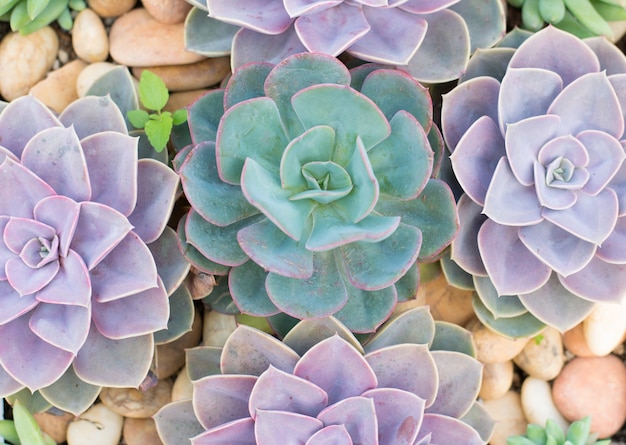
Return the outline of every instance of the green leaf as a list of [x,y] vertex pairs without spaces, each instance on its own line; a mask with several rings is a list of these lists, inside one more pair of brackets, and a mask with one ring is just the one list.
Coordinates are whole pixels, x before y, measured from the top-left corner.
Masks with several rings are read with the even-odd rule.
[[17,400],[13,407],[13,412],[15,427],[21,442],[30,445],[47,445],[38,424],[30,412]]
[[539,425],[533,424],[528,424],[527,429],[526,436],[533,441],[536,445],[543,445],[547,438],[545,428]]
[[562,20],[565,14],[565,5],[563,0],[539,0],[538,4],[540,14],[544,21],[551,23],[556,23]]
[[145,131],[150,142],[157,152],[161,152],[166,146],[170,136],[172,128],[172,117],[170,112],[165,112],[160,115],[160,119],[156,120],[150,119],[145,125]]
[[129,110],[127,113],[127,117],[130,122],[134,127],[139,129],[144,128],[146,124],[150,118],[150,116],[148,112],[144,110]]
[[187,110],[185,109],[178,109],[180,110],[176,110],[173,114],[173,125],[179,125],[187,121]]
[[589,0],[565,0],[565,4],[573,16],[584,26],[597,35],[604,35],[608,37],[611,37],[613,33],[611,28],[608,24],[596,10],[590,2]]
[[539,0],[526,0],[522,6],[522,20],[524,24],[524,27],[532,31],[537,31],[543,27],[544,23],[539,10]]
[[0,0],[0,15],[3,15],[9,12],[20,0]]
[[585,445],[590,432],[591,418],[588,416],[580,420],[573,422],[569,427],[567,431],[566,439],[570,441],[574,445]]
[[87,6],[84,0],[69,0],[69,7],[73,10],[77,11],[81,11],[87,7]]
[[593,1],[592,3],[597,12],[607,21],[617,21],[626,20],[626,10],[623,6],[611,4],[607,3],[603,1]]
[[561,429],[556,422],[549,418],[546,422],[546,432],[549,437],[552,436],[555,440],[557,444],[565,442],[565,435]]
[[523,436],[512,436],[508,438],[506,444],[509,445],[536,445],[534,442],[527,438]]
[[514,6],[512,7],[520,8],[523,6],[524,2],[524,0],[508,0],[509,5]]
[[49,2],[49,0],[27,0],[27,11],[29,16],[32,21],[45,9]]
[[0,437],[2,437],[7,441],[12,443],[15,445],[22,445],[18,435],[14,422],[9,420],[0,420]]
[[10,26],[12,31],[19,31],[23,27],[27,25],[31,20],[28,15],[26,7],[26,3],[22,2],[14,7],[11,13]]
[[167,88],[162,80],[155,74],[148,70],[144,70],[141,75],[139,85],[139,95],[142,105],[149,110],[159,111],[164,107],[167,102],[169,95]]

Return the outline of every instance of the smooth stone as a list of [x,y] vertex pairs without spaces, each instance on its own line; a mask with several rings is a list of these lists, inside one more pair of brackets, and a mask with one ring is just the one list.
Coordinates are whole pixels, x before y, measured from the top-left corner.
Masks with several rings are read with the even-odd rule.
[[141,68],[133,68],[132,71],[133,76],[139,79],[144,69],[148,69],[162,79],[169,91],[182,91],[195,90],[211,86],[220,83],[230,72],[230,61],[229,57],[220,57],[218,58],[207,58],[199,62],[183,65],[160,66]]
[[527,342],[523,349],[513,360],[516,364],[530,376],[545,380],[552,380],[558,375],[563,366],[565,358],[563,351],[562,335],[559,331],[552,327],[547,327],[542,333],[543,337],[534,338]]
[[570,424],[561,414],[556,407],[553,400],[551,385],[545,380],[529,376],[524,381],[521,387],[521,399],[522,407],[528,423],[532,423],[544,426],[548,419],[552,419],[565,432]]
[[114,61],[120,64],[136,67],[146,67],[164,65],[174,65],[194,63],[204,59],[204,56],[186,50],[184,40],[184,23],[168,25],[158,22],[143,8],[136,8],[118,18],[112,25],[109,36],[110,48],[110,54]]
[[[171,93],[163,110],[173,112],[174,111],[188,107],[200,97],[212,90],[206,89],[198,89],[189,91],[177,92]],[[206,281],[207,277],[212,277],[212,283],[214,283],[214,279],[212,275],[204,274],[205,278],[202,282]],[[214,285],[215,284],[210,284],[211,291]],[[195,290],[192,293],[192,299],[194,294]],[[187,282],[190,283],[192,279]]]
[[584,334],[583,324],[582,322],[571,329],[563,333],[563,342],[565,349],[575,356],[586,357],[592,357],[596,355],[588,347]]
[[510,360],[520,353],[528,342],[530,338],[523,338],[513,339],[506,337],[491,330],[477,320],[473,320],[467,327],[472,333],[478,360],[483,363],[495,363]]
[[158,434],[155,421],[151,418],[136,419],[134,418],[125,418],[123,428],[123,437],[126,445],[162,445],[163,443]]
[[118,445],[122,434],[123,420],[122,416],[114,412],[101,403],[94,405],[69,424],[67,431],[67,445]]
[[527,423],[522,408],[520,394],[510,389],[504,396],[497,399],[483,401],[483,406],[492,417],[495,422],[495,426],[493,434],[489,442],[490,445],[507,445],[507,437],[514,435],[525,435]]
[[449,285],[443,273],[440,273],[434,278],[424,283],[419,283],[417,300],[425,299],[425,304],[429,305],[431,313],[434,319],[448,322],[460,325],[464,325],[473,317],[474,313],[472,305],[472,291],[467,291],[459,289]]
[[100,17],[104,18],[117,17],[122,15],[131,10],[137,2],[137,0],[88,0],[88,6],[97,13]]
[[203,336],[203,345],[208,346],[223,347],[230,334],[236,329],[237,325],[235,316],[231,315],[222,314],[215,311],[205,310],[204,313]]
[[72,46],[77,56],[88,63],[101,62],[107,59],[109,52],[109,45],[108,36],[104,25],[100,17],[92,9],[86,8],[78,13],[74,21],[72,32]]
[[620,304],[598,303],[595,305],[591,312],[583,322],[583,330],[586,342],[590,350],[597,356],[602,356],[610,354],[622,341],[626,328],[626,300]]
[[58,113],[62,112],[69,104],[78,99],[76,87],[78,77],[87,64],[79,59],[75,59],[58,69],[50,72],[47,77],[39,82],[31,88],[30,94],[42,101],[46,105]]
[[100,399],[108,408],[121,416],[135,418],[145,418],[150,417],[155,414],[163,406],[171,401],[171,395],[172,383],[170,379],[164,379],[158,381],[156,385],[146,390],[141,390],[133,388],[103,388],[100,394]]
[[186,366],[181,369],[173,384],[171,398],[172,402],[183,400],[191,399],[193,394],[193,385],[189,377]]
[[567,363],[552,385],[552,394],[556,407],[567,420],[574,421],[589,415],[591,419],[591,431],[597,433],[600,438],[606,438],[619,431],[626,420],[626,367],[619,358],[613,355],[598,357],[577,357]]
[[52,67],[56,59],[59,48],[59,40],[55,31],[51,27],[47,26],[27,35],[21,35],[17,32],[13,32],[6,35],[0,44],[0,93],[6,101],[11,101],[21,96],[28,94],[30,88],[45,77]]
[[188,13],[192,7],[192,5],[184,0],[142,0],[143,7],[158,21],[165,24],[174,24],[184,22]]
[[98,62],[87,65],[81,72],[78,77],[76,84],[76,89],[78,97],[84,97],[86,93],[94,82],[99,78],[119,65],[108,62]]
[[482,383],[478,396],[484,400],[488,400],[497,399],[503,396],[511,387],[513,381],[514,371],[513,363],[510,359],[504,362],[492,363],[485,364],[483,367]]
[[170,342],[156,346],[153,371],[159,379],[164,379],[173,375],[185,365],[185,349],[197,346],[201,340],[203,325],[202,317],[199,313],[199,311],[195,311],[194,318],[191,329],[179,338]]
[[44,432],[49,436],[57,443],[64,443],[67,439],[67,431],[69,423],[76,417],[72,414],[66,412],[61,415],[57,415],[46,412],[32,414],[43,432]]

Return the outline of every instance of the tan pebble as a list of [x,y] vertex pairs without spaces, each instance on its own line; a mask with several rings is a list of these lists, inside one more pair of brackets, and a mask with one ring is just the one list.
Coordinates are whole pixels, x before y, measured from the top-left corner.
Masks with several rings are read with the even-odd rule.
[[114,61],[120,64],[137,67],[144,67],[164,65],[173,65],[194,63],[204,59],[204,56],[186,50],[184,42],[184,23],[168,25],[158,22],[143,8],[136,8],[120,17],[115,21],[111,28],[109,37],[110,47],[110,54]]
[[107,32],[101,19],[93,10],[86,8],[78,13],[75,19],[72,32],[72,46],[77,56],[83,60],[90,63],[106,61],[109,53],[109,45]]
[[524,381],[521,388],[521,402],[524,413],[528,422],[544,426],[548,419],[552,419],[563,431],[567,430],[569,423],[559,412],[556,407],[553,400],[551,386],[547,381],[532,377],[527,377]]
[[503,362],[511,359],[520,353],[528,342],[528,338],[511,339],[495,332],[480,323],[476,321],[468,327],[472,332],[476,349],[477,359],[483,363],[492,363]]
[[193,394],[193,385],[189,377],[186,366],[181,369],[174,382],[172,390],[172,397],[171,395],[172,402],[174,402],[182,400],[191,399]]
[[126,445],[162,445],[163,443],[160,438],[157,431],[155,421],[151,418],[136,419],[134,418],[127,418],[124,420],[123,433],[123,437]]
[[209,58],[192,64],[180,65],[161,66],[142,68],[133,68],[132,73],[138,80],[144,69],[148,69],[162,79],[169,91],[185,91],[198,89],[207,87],[220,83],[230,72],[230,62],[229,57],[221,57],[217,58]]
[[184,22],[185,19],[192,6],[192,5],[184,0],[142,0],[142,4],[151,15],[159,22],[167,24],[174,24]]
[[504,362],[493,363],[485,364],[483,368],[482,381],[479,397],[485,400],[497,399],[503,396],[511,387],[513,379],[514,372],[513,362],[509,360]]
[[591,431],[597,433],[602,438],[609,437],[618,431],[626,420],[626,367],[619,358],[613,355],[599,357],[576,357],[565,365],[562,371],[554,381],[552,391],[554,402],[557,408],[567,420],[573,421],[589,415],[592,419],[591,426]]
[[78,77],[87,64],[81,60],[76,59],[60,68],[49,73],[47,77],[39,82],[31,88],[30,93],[58,113],[62,112],[70,103],[78,99],[76,87]]
[[564,347],[575,356],[586,357],[591,357],[596,355],[589,349],[584,335],[583,324],[581,323],[564,333],[563,338]]
[[6,101],[10,101],[27,94],[32,86],[44,78],[53,65],[59,49],[59,41],[56,32],[50,27],[44,27],[30,34],[23,36],[16,32],[10,33],[5,36],[0,44],[0,93]]
[[101,17],[105,18],[112,17],[118,17],[131,10],[137,2],[137,0],[88,0],[88,6],[93,10]]
[[510,390],[502,398],[484,401],[483,406],[492,417],[495,422],[495,426],[493,434],[489,442],[490,445],[506,445],[507,438],[512,435],[525,435],[527,423],[522,409],[520,396],[517,392]]
[[103,388],[100,394],[100,400],[111,410],[124,417],[141,418],[151,417],[162,407],[171,401],[171,394],[172,382],[168,379],[159,380],[157,384],[151,388],[143,391],[135,388]]
[[460,325],[463,325],[471,319],[474,313],[472,305],[472,292],[459,289],[449,285],[443,273],[441,273],[435,278],[419,286],[417,299],[420,300],[422,294],[426,304],[430,307],[431,313],[436,320],[441,320]]
[[100,77],[120,65],[108,62],[96,62],[89,65],[79,74],[76,85],[77,95],[80,97],[84,97],[86,93],[94,82]]
[[153,371],[159,379],[164,379],[173,375],[185,365],[185,349],[197,346],[200,342],[202,334],[202,316],[196,310],[191,330],[175,340],[161,345],[157,345],[154,360]]
[[530,376],[545,380],[551,380],[555,378],[562,369],[565,357],[564,358],[562,339],[561,333],[553,327],[547,327],[539,336],[528,341],[522,351],[513,359],[515,363]]
[[67,431],[67,445],[115,445],[119,444],[122,433],[123,420],[122,416],[112,411],[101,403],[94,405],[69,424]]
[[626,331],[626,300],[621,304],[597,303],[589,315],[583,322],[583,330],[586,342],[590,350],[597,356],[609,355],[622,340]]
[[204,315],[203,338],[203,346],[210,346],[223,347],[230,334],[236,329],[237,325],[235,316],[231,315],[221,314],[215,311],[205,310]]
[[67,430],[69,423],[76,417],[69,413],[64,413],[61,415],[56,415],[45,412],[41,412],[33,415],[43,432],[47,434],[57,443],[62,443],[66,441],[67,437]]
[[[171,93],[167,102],[164,108],[165,111],[173,112],[179,109],[185,108],[189,106],[196,100],[203,95],[210,91],[209,89],[199,89],[195,90]],[[212,278],[214,276],[208,275]],[[211,284],[211,288],[214,286]]]

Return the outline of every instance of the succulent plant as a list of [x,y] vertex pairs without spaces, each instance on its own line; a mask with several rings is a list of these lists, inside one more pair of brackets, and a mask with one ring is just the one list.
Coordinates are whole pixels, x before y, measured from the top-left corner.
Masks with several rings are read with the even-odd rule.
[[229,290],[240,312],[258,316],[271,316],[282,312],[299,319],[316,318],[333,314],[355,332],[371,332],[389,316],[397,301],[414,298],[418,279],[417,261],[434,261],[455,235],[458,225],[453,195],[446,183],[433,177],[437,170],[441,143],[440,135],[432,120],[432,104],[427,90],[403,72],[366,64],[350,72],[337,59],[323,54],[305,53],[289,57],[278,65],[253,63],[236,70],[225,89],[208,93],[191,106],[188,120],[193,144],[174,158],[191,211],[181,220],[178,231],[183,252],[199,271],[228,277]]
[[56,445],[56,443],[47,433],[43,432],[35,419],[28,409],[17,400],[12,407],[12,412],[13,420],[0,420],[0,438],[5,440],[14,445]]
[[276,438],[281,437],[281,443],[410,444],[485,444],[493,430],[493,420],[475,400],[481,383],[482,365],[472,356],[473,346],[469,332],[455,325],[433,321],[427,308],[421,307],[403,313],[392,319],[363,347],[345,326],[332,317],[299,322],[282,341],[248,326],[239,325],[229,337],[223,348],[204,346],[187,351],[187,369],[193,384],[193,399],[165,405],[155,417],[159,434],[166,445],[185,443],[190,439],[193,445],[224,443],[253,444],[276,443]]
[[190,13],[186,22],[186,45],[189,50],[213,57],[230,53],[233,70],[250,62],[264,62],[277,63],[288,56],[305,51],[318,52],[336,56],[345,51],[361,60],[400,66],[420,81],[441,82],[458,78],[464,70],[471,52],[478,48],[489,47],[502,37],[505,31],[505,18],[502,4],[496,0],[437,0],[425,2],[417,0],[331,0],[302,1],[298,0],[241,0],[235,1],[208,0],[189,2],[196,6]]
[[[442,127],[454,174],[464,192],[458,202],[461,229],[451,248],[451,260],[443,263],[451,282],[474,286],[476,290],[475,309],[482,323],[509,336],[533,336],[547,324],[563,331],[574,326],[589,314],[595,302],[619,302],[626,293],[626,247],[623,234],[626,227],[626,170],[623,144],[626,97],[626,57],[604,38],[598,37],[583,40],[550,26],[531,36],[518,33],[511,34],[503,47],[484,51],[468,69],[468,76],[443,98]],[[504,47],[516,43],[520,45],[517,49]]]
[[565,434],[552,419],[547,419],[545,428],[535,424],[528,424],[526,436],[512,436],[507,439],[507,445],[610,445],[611,439],[596,441],[596,435],[590,433],[591,418],[588,416],[580,420],[573,422],[569,427]]
[[582,38],[603,35],[609,38],[613,38],[613,30],[608,22],[626,20],[626,8],[623,2],[607,0],[507,0],[510,5],[521,9],[523,26],[532,31],[537,31],[542,28],[548,23]]
[[0,0],[0,20],[9,22],[13,31],[18,31],[22,34],[29,34],[48,25],[56,20],[62,28],[68,30],[72,28],[73,22],[71,11],[79,11],[85,8],[86,4],[84,0]]
[[10,103],[0,114],[0,137],[2,141],[0,171],[1,202],[0,279],[1,298],[0,319],[0,396],[5,397],[26,388],[65,410],[77,413],[87,408],[97,396],[101,386],[138,386],[145,378],[151,365],[155,340],[168,325],[171,301],[179,301],[175,295],[189,268],[177,246],[175,232],[166,225],[173,206],[179,177],[163,163],[149,159],[138,159],[137,139],[128,135],[123,115],[110,98],[89,96],[70,104],[58,117],[32,96],[24,96]]

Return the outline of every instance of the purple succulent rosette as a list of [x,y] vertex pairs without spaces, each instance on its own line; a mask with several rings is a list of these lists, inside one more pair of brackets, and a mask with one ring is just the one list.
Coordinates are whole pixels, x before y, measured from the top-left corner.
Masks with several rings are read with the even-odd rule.
[[596,302],[620,302],[626,292],[626,167],[624,163],[626,92],[626,57],[604,38],[579,39],[552,26],[529,37],[516,49],[499,48],[483,54],[471,71],[488,73],[495,65],[507,66],[503,76],[478,75],[462,82],[443,98],[442,127],[456,178],[464,192],[458,203],[461,229],[451,248],[451,260],[472,276],[477,295],[474,301],[478,316],[488,326],[509,336],[523,336],[535,334],[546,324],[565,332],[586,317]]
[[[281,443],[324,444],[420,445],[485,444],[492,433],[493,421],[476,400],[482,376],[482,365],[468,353],[473,351],[470,334],[461,328],[444,323],[437,328],[426,307],[399,315],[363,347],[335,318],[301,321],[282,341],[242,324],[230,335],[223,348],[201,347],[187,351],[187,368],[193,383],[193,399],[173,403],[164,407],[155,417],[159,434],[166,445],[184,443],[190,439],[193,445],[206,445],[222,443],[249,445],[273,444],[280,437]],[[452,344],[460,350],[447,350],[441,347]],[[446,341],[438,342],[437,335],[445,336]]]
[[438,168],[433,147],[438,151],[442,143],[437,127],[433,124],[431,100],[427,90],[405,73],[368,64],[350,72],[336,59],[326,55],[305,53],[290,57],[278,65],[250,64],[236,71],[224,90],[210,92],[191,106],[188,116],[193,144],[174,159],[191,209],[179,224],[180,247],[193,265],[204,272],[227,277],[230,293],[240,312],[267,317],[283,313],[300,320],[334,315],[355,332],[371,332],[389,317],[397,301],[415,297],[418,280],[418,262],[435,261],[457,232],[458,222],[451,189],[442,181],[434,178]]
[[505,17],[502,3],[497,0],[478,1],[474,0],[317,0],[313,1],[293,0],[207,0],[189,2],[195,5],[186,22],[186,45],[188,49],[211,57],[230,53],[233,70],[250,62],[265,62],[276,63],[293,54],[308,51],[336,56],[345,51],[361,60],[400,66],[422,82],[442,82],[458,78],[464,70],[471,52],[478,48],[490,47],[505,34]]
[[138,386],[147,375],[154,352],[154,334],[168,327],[170,307],[168,296],[178,287],[188,266],[172,274],[166,273],[164,256],[171,255],[172,261],[180,263],[174,230],[165,227],[173,206],[178,180],[177,175],[163,163],[147,159],[138,160],[137,139],[129,136],[121,112],[109,97],[87,97],[70,104],[58,118],[34,97],[26,96],[11,102],[0,114],[0,190],[0,301],[0,395],[4,397],[25,388],[33,392],[38,391],[49,401],[73,412],[80,411],[72,398],[84,409],[96,398],[101,386]]

